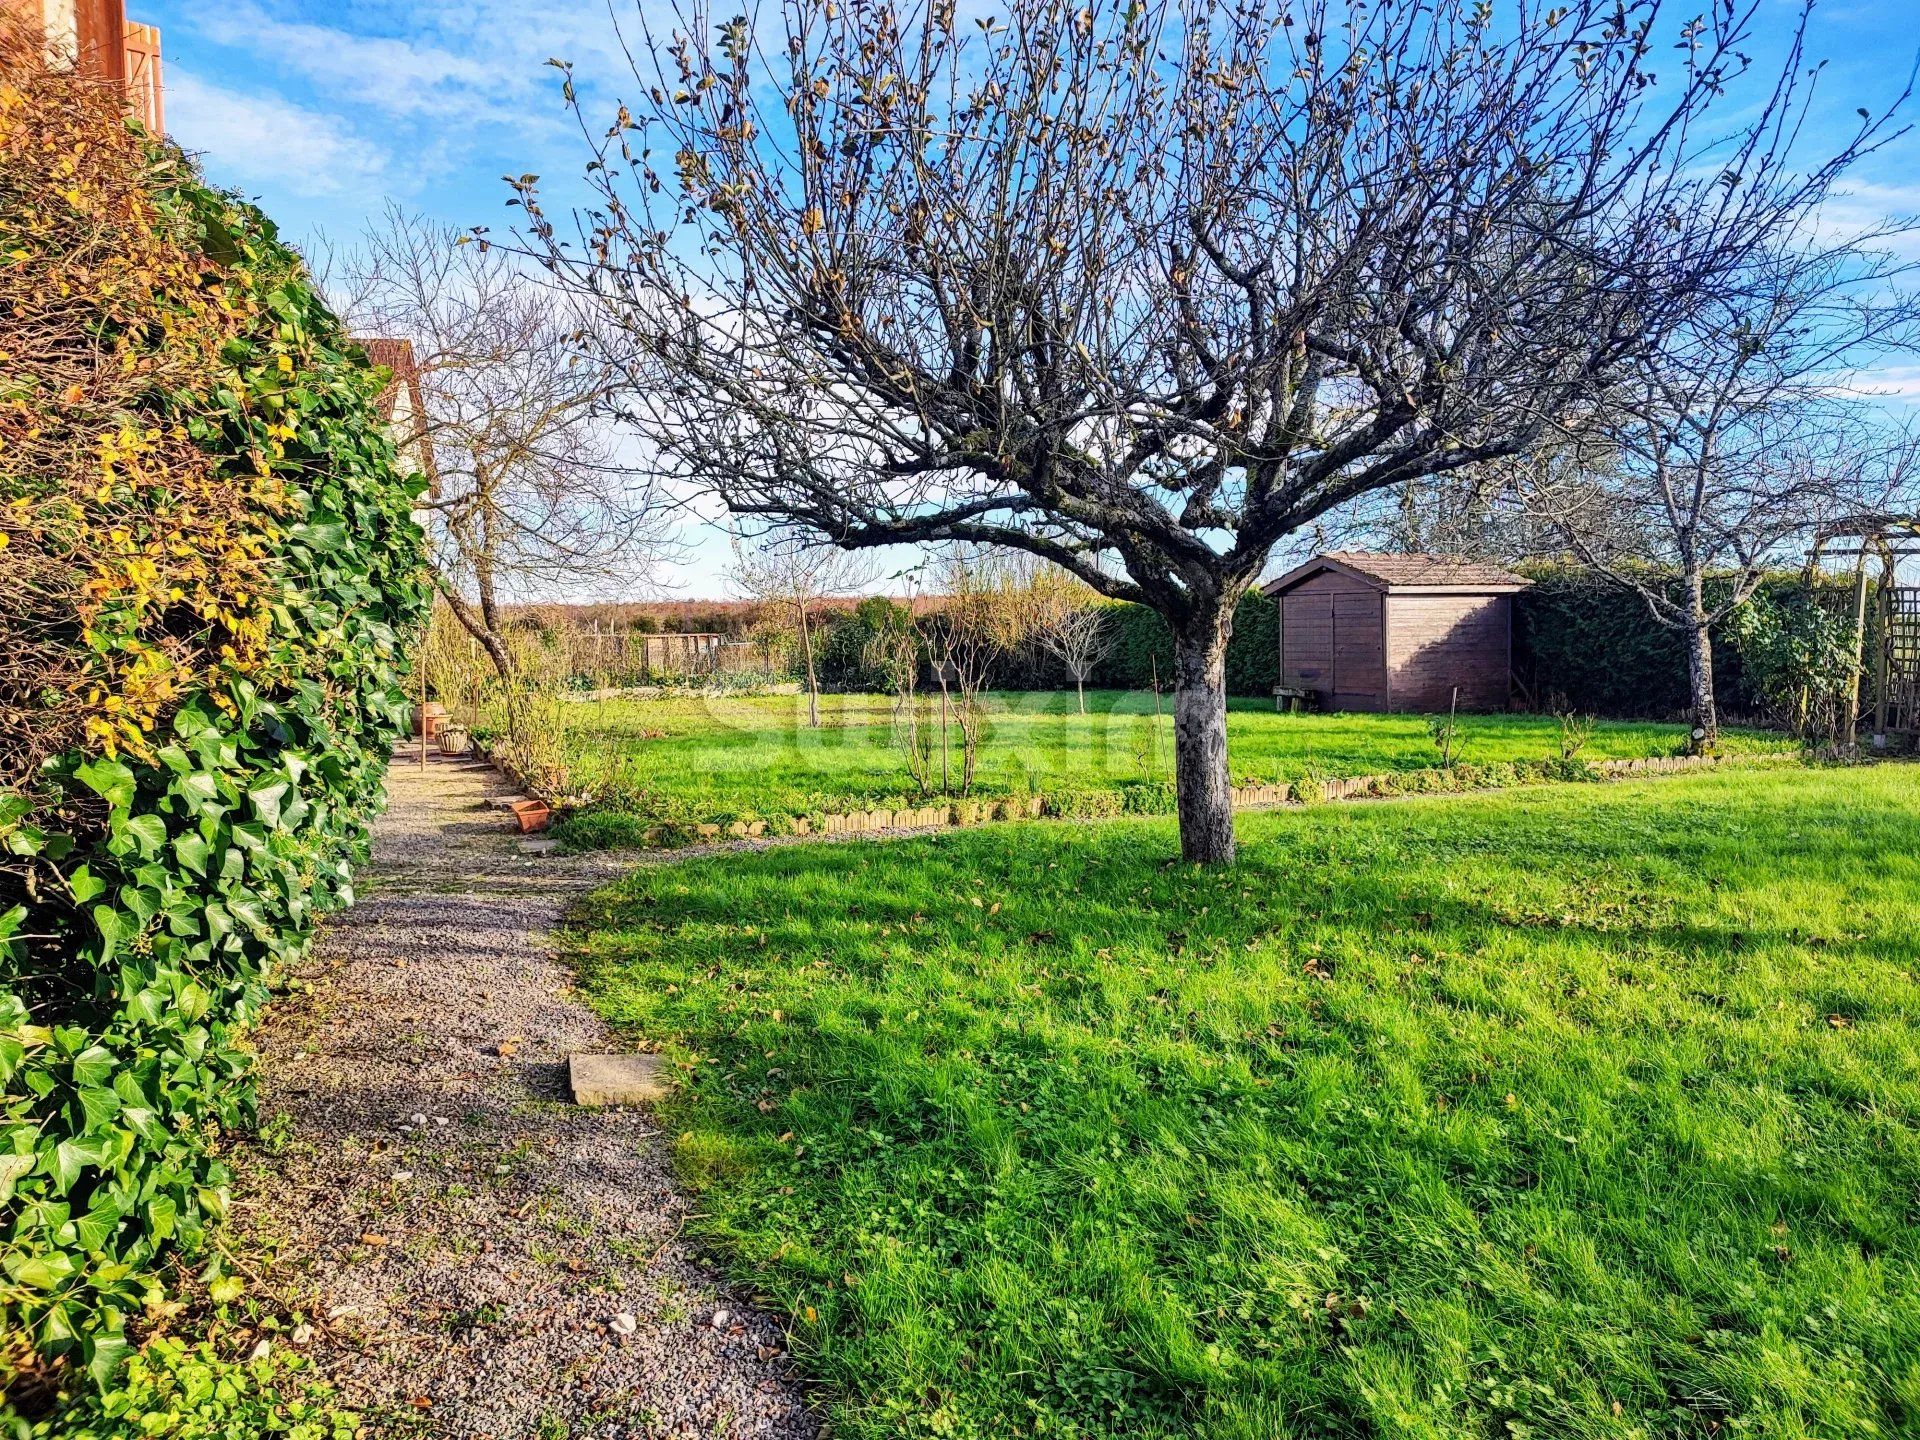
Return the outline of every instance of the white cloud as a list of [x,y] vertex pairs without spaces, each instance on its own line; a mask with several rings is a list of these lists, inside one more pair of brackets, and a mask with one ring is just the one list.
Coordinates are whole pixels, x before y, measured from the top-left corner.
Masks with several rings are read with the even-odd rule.
[[[1920,186],[1881,184],[1845,177],[1821,208],[1815,227],[1820,238],[1830,242],[1911,224],[1920,214]],[[1920,259],[1920,229],[1905,229],[1870,242],[1868,248],[1883,251],[1905,261]]]
[[200,22],[203,33],[216,42],[272,58],[277,67],[304,75],[330,100],[346,100],[392,115],[431,115],[442,118],[468,117],[483,103],[486,87],[503,82],[478,59],[396,38],[360,35],[321,25],[275,19],[252,4],[238,4],[207,14]]
[[227,184],[271,184],[308,197],[375,193],[390,187],[391,158],[382,147],[354,132],[337,118],[269,95],[251,95],[224,88],[172,66],[168,71],[166,101],[169,133],[187,150],[202,153],[210,180]]
[[1848,392],[1893,402],[1920,404],[1920,365],[1889,365],[1865,371],[1852,379],[1847,388]]
[[360,14],[362,21],[383,22],[401,33],[370,34],[276,14],[273,7],[241,0],[199,16],[196,27],[209,39],[269,61],[278,71],[300,75],[324,101],[348,103],[394,118],[426,117],[443,124],[502,125],[521,130],[559,125],[562,118],[556,75],[543,63],[550,57],[604,60],[614,52],[613,26],[600,6],[597,24],[581,16],[549,14],[551,7],[514,0],[477,0],[469,4],[409,8],[403,15]]

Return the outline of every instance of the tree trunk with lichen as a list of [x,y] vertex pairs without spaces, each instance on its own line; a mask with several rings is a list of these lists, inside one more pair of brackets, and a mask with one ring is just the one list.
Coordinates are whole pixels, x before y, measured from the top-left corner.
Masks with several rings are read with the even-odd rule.
[[1174,630],[1175,669],[1174,686],[1175,769],[1182,858],[1194,864],[1231,865],[1235,856],[1226,720],[1225,660],[1232,622],[1232,611],[1223,607],[1190,618]]
[[1710,623],[1705,605],[1703,577],[1697,572],[1687,577],[1687,632],[1690,706],[1690,753],[1698,755],[1712,753],[1718,745],[1718,722],[1715,695]]

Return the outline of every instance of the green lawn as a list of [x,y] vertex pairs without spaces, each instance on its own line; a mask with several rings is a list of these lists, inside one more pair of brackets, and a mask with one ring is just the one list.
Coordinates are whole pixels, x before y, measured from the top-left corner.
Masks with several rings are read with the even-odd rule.
[[[567,707],[570,788],[598,796],[601,808],[646,820],[701,821],[796,815],[904,801],[911,785],[894,737],[892,696],[824,695],[822,728],[808,728],[804,695],[733,698],[625,699],[581,702]],[[1170,810],[1171,716],[1156,721],[1151,693],[1109,691],[1089,694],[1089,715],[1076,714],[1071,693],[1017,692],[993,694],[975,793],[992,798],[1082,789],[1165,791],[1164,801],[1129,808]],[[1228,721],[1235,780],[1270,782],[1415,770],[1440,763],[1426,717],[1415,715],[1281,715],[1266,700],[1233,700]],[[1469,715],[1460,717],[1459,761],[1475,765],[1559,756],[1561,726],[1551,716]],[[1674,753],[1685,733],[1678,725],[1604,721],[1581,754],[1593,760]],[[1731,733],[1726,742],[1735,752],[1789,748],[1776,737]],[[959,739],[952,735],[956,777]]]
[[840,1435],[1202,1437],[1776,1437],[1920,1435],[1920,768],[1753,771],[1245,815],[1237,870],[1178,867],[1167,821],[1003,826],[899,842],[800,845],[641,870],[587,903],[579,936],[585,986],[607,1017],[668,1051],[684,1086],[664,1117],[709,1236],[749,1286],[794,1317],[796,1351],[835,1405]]

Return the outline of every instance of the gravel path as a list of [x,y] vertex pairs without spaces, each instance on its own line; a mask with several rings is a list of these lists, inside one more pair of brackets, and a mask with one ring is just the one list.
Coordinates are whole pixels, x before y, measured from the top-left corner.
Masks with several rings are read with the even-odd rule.
[[262,1139],[236,1156],[236,1216],[242,1235],[273,1255],[263,1284],[313,1323],[296,1338],[380,1436],[398,1433],[494,1440],[606,1437],[805,1437],[818,1429],[788,1368],[782,1329],[725,1292],[678,1239],[686,1202],[674,1189],[662,1138],[646,1113],[583,1111],[567,1103],[563,1060],[572,1051],[614,1048],[601,1022],[572,995],[552,938],[569,897],[632,864],[609,856],[528,858],[486,799],[507,789],[487,766],[436,760],[425,769],[397,757],[360,902],[327,925],[291,996],[273,1007],[259,1033]]

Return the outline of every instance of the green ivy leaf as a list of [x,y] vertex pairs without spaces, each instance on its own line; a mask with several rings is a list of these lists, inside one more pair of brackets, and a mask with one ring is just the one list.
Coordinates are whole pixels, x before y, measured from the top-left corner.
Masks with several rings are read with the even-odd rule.
[[98,1136],[83,1136],[64,1140],[55,1146],[50,1167],[58,1193],[65,1194],[70,1191],[86,1168],[103,1164],[106,1151],[106,1139]]
[[97,1386],[106,1387],[110,1382],[132,1350],[131,1344],[122,1336],[114,1334],[96,1336],[92,1341],[87,1366],[88,1373]]
[[178,1213],[178,1206],[170,1196],[160,1195],[146,1202],[145,1217],[149,1233],[156,1239],[164,1240],[173,1234]]
[[90,1086],[108,1083],[112,1078],[115,1068],[115,1056],[103,1046],[95,1045],[87,1048],[74,1057],[71,1063],[71,1076],[73,1083],[79,1086]]
[[315,552],[324,553],[340,550],[346,546],[348,538],[348,527],[340,517],[322,512],[315,512],[305,521],[292,527],[292,538]]
[[135,933],[132,925],[122,913],[110,905],[95,905],[90,912],[103,942],[103,959],[110,957],[122,943]]
[[107,888],[106,883],[95,876],[87,865],[82,864],[67,876],[68,887],[75,903],[85,905],[103,893]]
[[160,816],[152,814],[139,814],[127,819],[126,829],[133,837],[143,857],[151,857],[165,843],[167,834],[164,820]]
[[205,875],[209,854],[209,847],[205,839],[195,832],[185,832],[174,837],[173,850],[181,865],[195,875]]
[[92,1130],[108,1125],[119,1113],[121,1108],[120,1098],[113,1090],[102,1087],[87,1087],[76,1091],[76,1099],[83,1113],[82,1124],[85,1129]]
[[[119,1208],[110,1202],[97,1201],[86,1214],[73,1221],[78,1246],[89,1252],[97,1252],[104,1249],[123,1217]],[[96,1269],[90,1277],[98,1287],[104,1278]]]
[[76,1263],[67,1255],[57,1251],[41,1255],[11,1254],[0,1260],[0,1267],[18,1284],[42,1290],[54,1290],[75,1273]]
[[290,787],[285,780],[276,780],[271,783],[259,784],[250,789],[248,793],[253,809],[261,824],[270,827],[278,825],[281,815],[281,802]]
[[126,808],[131,802],[135,786],[133,770],[119,761],[101,758],[78,766],[74,771],[75,777],[116,808]]
[[173,789],[176,794],[188,801],[190,810],[196,814],[208,806],[219,803],[220,795],[218,783],[214,776],[203,770],[197,770],[182,776]]
[[0,1154],[0,1205],[4,1205],[11,1199],[16,1182],[34,1170],[38,1162],[34,1154]]

